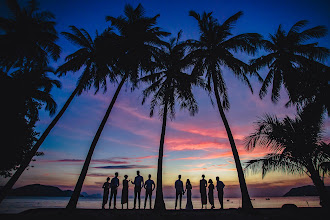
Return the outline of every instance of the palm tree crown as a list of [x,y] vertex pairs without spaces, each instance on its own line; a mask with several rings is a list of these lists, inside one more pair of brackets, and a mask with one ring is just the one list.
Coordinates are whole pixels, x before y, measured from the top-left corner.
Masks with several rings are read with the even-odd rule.
[[[150,74],[140,79],[143,81],[151,83],[151,85],[143,91],[144,98],[143,99],[142,104],[144,104],[146,99],[150,94],[154,94],[151,102],[150,113],[150,117],[152,117],[154,113],[154,109],[157,105],[163,107],[167,104],[171,119],[175,117],[175,106],[176,102],[180,103],[180,108],[187,108],[192,116],[199,110],[195,99],[192,93],[192,85],[201,84],[201,80],[197,75],[195,77],[184,72],[193,62],[190,57],[186,56],[187,42],[180,42],[181,30],[176,38],[171,38],[170,41],[163,46],[163,50],[160,50],[159,53],[155,59],[155,63],[156,71],[154,71]],[[161,117],[164,112],[163,108],[160,113]]]
[[287,33],[280,24],[274,35],[269,35],[269,40],[263,40],[262,45],[268,54],[251,60],[251,65],[252,69],[257,71],[263,67],[268,67],[269,69],[259,93],[260,98],[262,98],[267,94],[267,90],[272,81],[272,91],[271,100],[276,103],[280,97],[279,93],[282,83],[288,91],[290,96],[295,95],[290,93],[293,90],[298,80],[299,82],[299,74],[296,70],[297,67],[302,67],[306,68],[310,65],[318,61],[322,62],[329,56],[329,49],[322,47],[318,47],[316,43],[309,43],[303,44],[307,41],[316,38],[321,38],[327,34],[327,29],[323,26],[317,26],[300,32],[301,28],[306,27],[307,21],[305,20],[301,20],[292,26],[290,30]]
[[329,197],[320,178],[322,172],[326,172],[330,175],[329,171],[322,166],[330,160],[330,144],[322,141],[322,131],[323,119],[322,114],[323,110],[319,105],[311,104],[307,106],[293,119],[288,116],[281,120],[274,116],[266,115],[257,122],[256,131],[245,139],[247,149],[251,150],[258,146],[271,149],[273,153],[269,154],[264,158],[247,161],[246,171],[250,170],[256,172],[261,172],[263,177],[268,173],[272,171],[280,171],[292,174],[307,174],[313,181],[325,206],[329,206]]
[[58,60],[60,53],[60,47],[55,42],[58,38],[57,32],[55,29],[54,15],[48,11],[39,11],[38,4],[36,0],[31,0],[25,8],[20,7],[17,0],[7,0],[7,5],[11,13],[11,17],[9,18],[0,17],[0,29],[5,33],[0,35],[1,48],[0,57],[0,65],[9,68],[12,66],[19,66],[27,60],[34,60],[44,65],[48,63],[49,59]]
[[123,72],[127,73],[134,87],[136,84],[139,77],[139,70],[151,71],[153,67],[151,61],[157,52],[158,50],[155,46],[163,45],[163,41],[159,38],[167,36],[171,33],[162,31],[159,27],[155,26],[160,15],[159,14],[153,17],[145,17],[145,10],[140,3],[135,9],[129,4],[124,7],[124,16],[114,17],[110,16],[106,16],[106,21],[111,21],[111,26],[118,30],[120,38],[117,41],[118,49],[119,47],[117,64]]
[[[119,72],[113,71],[115,58],[113,56],[113,51],[109,42],[113,41],[112,38],[117,36],[109,29],[105,30],[105,32],[100,35],[97,34],[94,40],[85,29],[79,29],[74,26],[70,26],[71,32],[62,32],[63,35],[71,42],[79,47],[77,51],[71,54],[66,57],[66,63],[62,64],[57,70],[60,76],[70,71],[75,72],[84,67],[82,74],[79,78],[77,85],[79,87],[78,92],[79,96],[83,90],[89,90],[92,84],[93,84],[96,89],[96,93],[99,90],[100,86],[104,88],[105,91],[107,87],[106,84],[107,76],[111,82],[116,81],[116,77]],[[104,47],[105,47],[110,50],[106,51],[105,52]]]
[[190,11],[190,16],[194,17],[197,20],[200,31],[200,39],[197,41],[191,41],[191,46],[196,49],[190,54],[196,58],[196,63],[193,71],[197,74],[205,73],[208,91],[212,91],[212,84],[214,84],[222,98],[222,104],[224,109],[229,109],[229,102],[227,89],[223,75],[222,67],[225,66],[231,70],[235,75],[239,79],[249,86],[252,92],[252,88],[247,76],[249,65],[234,57],[233,52],[241,51],[249,54],[253,54],[257,51],[261,37],[259,34],[253,33],[248,33],[232,36],[231,31],[235,23],[243,14],[241,11],[233,15],[221,24],[212,16],[212,12],[208,13],[205,12],[201,15],[194,11]]

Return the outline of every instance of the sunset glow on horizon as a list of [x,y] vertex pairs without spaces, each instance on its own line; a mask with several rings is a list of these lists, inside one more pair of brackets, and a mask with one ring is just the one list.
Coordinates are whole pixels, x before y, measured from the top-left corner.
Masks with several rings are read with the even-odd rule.
[[[129,3],[135,6],[140,2],[144,6],[148,15],[160,14],[158,26],[174,35],[182,28],[184,39],[197,39],[198,33],[197,22],[187,14],[189,10],[214,12],[214,16],[221,22],[239,10],[244,10],[244,16],[238,21],[233,33],[257,32],[267,38],[269,33],[274,33],[280,23],[286,30],[299,20],[310,20],[308,27],[323,25],[330,29],[328,12],[322,5],[323,1],[319,1],[319,5],[304,0],[297,10],[292,10],[293,2],[280,7],[283,2],[267,2],[274,5],[272,11],[266,7],[267,3],[256,2],[249,4],[243,1],[219,3],[215,1],[192,1],[187,3],[168,1],[116,1],[82,2],[78,1],[40,1],[41,8],[53,12],[56,16],[58,32],[67,31],[70,24],[85,29],[94,37],[96,28],[101,33],[109,24],[104,20],[105,15],[118,16],[122,14],[125,3]],[[199,105],[199,112],[192,118],[187,111],[176,108],[176,118],[168,121],[165,139],[163,174],[164,197],[174,196],[174,183],[180,173],[184,184],[190,178],[193,188],[193,196],[198,194],[199,181],[202,174],[214,181],[217,175],[226,184],[225,197],[240,197],[240,192],[236,169],[227,135],[217,108],[212,106],[209,95],[201,88],[194,88],[193,91]],[[125,173],[131,181],[136,175],[139,169],[146,180],[149,173],[156,182],[158,150],[162,123],[157,111],[153,118],[149,117],[149,101],[141,106],[143,84],[132,92],[129,85],[125,84],[111,113],[94,153],[82,191],[91,194],[102,193],[102,185],[108,176],[112,178],[115,172],[119,172],[120,185]],[[40,148],[45,154],[31,163],[32,167],[25,171],[14,188],[30,184],[40,184],[57,186],[63,190],[68,189],[73,190],[79,175],[92,140],[118,84],[109,84],[106,93],[100,92],[95,95],[93,89],[76,97]],[[287,115],[293,117],[296,113],[295,107],[283,107],[289,99],[286,92],[282,87],[281,96],[277,104],[272,103],[270,98],[271,86],[266,97],[261,100],[258,95],[261,85],[256,78],[250,78],[254,93],[250,92],[249,88],[237,79],[228,69],[223,69],[229,94],[230,108],[226,113],[236,144],[243,167],[248,160],[260,158],[270,152],[266,149],[257,148],[252,151],[246,151],[244,144],[244,138],[254,131],[254,122],[266,113],[277,115],[280,119]],[[246,181],[251,197],[262,196],[281,196],[293,187],[314,184],[307,176],[290,175],[274,172],[262,179],[261,174],[246,173]],[[69,73],[59,79],[62,83],[62,89],[54,89],[52,93],[59,110],[76,86],[76,82],[82,70],[73,74]],[[78,49],[61,36],[58,43],[62,48],[62,54],[58,62],[50,64],[55,68],[64,63],[64,58]],[[36,130],[41,134],[53,118],[42,110]],[[330,119],[326,116],[324,127],[324,140],[330,141]],[[320,46],[330,47],[329,34],[318,41]],[[251,57],[240,53],[236,56],[247,62]],[[330,178],[325,176],[325,185],[330,185]],[[260,74],[263,78],[268,70],[261,70]],[[0,177],[0,186],[8,180]],[[316,7],[318,11],[309,10]],[[329,66],[328,60],[324,63]]]

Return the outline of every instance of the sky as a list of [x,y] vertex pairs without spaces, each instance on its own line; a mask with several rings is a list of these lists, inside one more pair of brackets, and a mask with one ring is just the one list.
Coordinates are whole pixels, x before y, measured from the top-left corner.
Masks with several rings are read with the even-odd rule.
[[[138,1],[110,0],[73,0],[69,1],[59,0],[43,0],[40,5],[40,9],[49,10],[55,14],[58,32],[69,31],[69,24],[85,29],[94,37],[97,29],[100,33],[111,24],[105,21],[106,15],[117,16],[122,15],[126,2],[136,7],[141,2],[149,16],[160,14],[157,25],[174,36],[179,30],[183,29],[183,39],[198,39],[199,33],[196,20],[188,16],[189,10],[212,12],[215,18],[222,22],[230,16],[241,10],[245,13],[238,21],[232,34],[249,33],[260,33],[266,38],[275,32],[280,23],[286,31],[297,21],[305,19],[309,21],[308,28],[323,24],[329,29],[329,2],[316,0],[272,1],[265,0],[215,1],[208,0],[200,1],[174,1],[142,0]],[[198,196],[198,185],[203,173],[207,179],[214,179],[217,175],[226,184],[225,197],[240,197],[237,174],[228,139],[218,111],[212,105],[208,94],[197,87],[193,91],[199,106],[199,113],[192,118],[187,111],[176,110],[175,120],[168,120],[165,141],[163,175],[164,197],[174,196],[174,183],[180,173],[184,182],[189,178],[193,186],[193,196]],[[141,174],[146,179],[149,173],[156,180],[157,159],[161,129],[161,121],[157,114],[152,118],[149,117],[149,102],[141,106],[143,85],[132,93],[128,84],[125,84],[112,111],[95,150],[82,191],[89,193],[102,193],[102,184],[108,176],[112,178],[117,171],[121,180],[126,173],[133,180],[137,170],[141,170]],[[36,183],[57,186],[63,189],[73,189],[79,175],[90,145],[117,85],[109,83],[106,93],[99,92],[96,96],[93,89],[75,98],[60,120],[39,149],[46,154],[36,159],[18,181],[15,187]],[[243,138],[254,131],[254,122],[265,113],[275,114],[281,118],[287,115],[294,116],[296,109],[292,107],[287,108],[283,106],[288,100],[286,91],[282,88],[280,100],[275,104],[271,102],[269,94],[261,101],[258,95],[261,85],[255,78],[250,78],[254,91],[254,95],[243,83],[236,79],[228,69],[224,68],[224,76],[228,89],[231,108],[226,114],[236,142],[242,164],[249,160],[263,157],[268,153],[267,149],[245,150]],[[306,176],[289,175],[275,172],[268,174],[263,180],[260,174],[246,173],[246,180],[250,196],[281,196],[293,187],[312,185],[312,181]],[[73,90],[81,71],[61,77],[62,89],[53,89],[52,94],[58,105],[58,112]],[[65,57],[78,49],[61,35],[58,43],[62,48],[61,59],[50,64],[55,68],[64,63]],[[48,114],[42,110],[36,128],[38,132],[43,132],[52,119]],[[324,136],[326,141],[330,141],[330,120],[326,116]],[[318,41],[320,46],[330,48],[330,40],[328,35]],[[252,57],[238,52],[234,55],[247,63]],[[4,1],[0,0],[0,14],[7,14]],[[265,78],[266,70],[261,70],[260,75]],[[0,186],[5,183],[6,179],[0,179]],[[324,181],[329,185],[330,180],[327,176]],[[259,51],[257,55],[262,55],[265,51]],[[324,62],[329,65],[330,59]]]

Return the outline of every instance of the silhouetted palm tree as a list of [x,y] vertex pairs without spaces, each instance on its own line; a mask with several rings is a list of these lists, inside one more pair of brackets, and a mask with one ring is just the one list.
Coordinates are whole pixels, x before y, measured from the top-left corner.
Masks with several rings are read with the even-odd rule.
[[181,33],[180,31],[177,37],[171,39],[169,43],[160,50],[158,55],[155,60],[157,69],[149,75],[145,76],[140,80],[152,83],[143,92],[144,97],[142,103],[144,105],[146,98],[153,94],[151,101],[150,113],[150,117],[152,117],[156,106],[160,106],[159,115],[163,117],[158,160],[157,173],[157,183],[155,205],[155,209],[160,210],[165,210],[165,205],[163,197],[162,184],[162,167],[167,117],[169,115],[172,120],[175,116],[175,105],[179,104],[182,109],[186,108],[192,116],[199,110],[195,99],[191,91],[192,85],[200,82],[199,77],[194,77],[184,72],[192,64],[192,60],[185,56],[187,45],[185,42],[179,42]]
[[22,8],[18,3],[17,0],[7,0],[7,5],[10,10],[10,17],[8,18],[0,17],[0,28],[1,32],[0,39],[0,65],[9,68],[13,66],[20,66],[27,60],[37,62],[43,65],[47,64],[50,57],[55,60],[59,59],[60,51],[60,47],[55,42],[58,38],[57,32],[55,28],[54,15],[48,11],[41,11],[39,10],[37,1],[33,0],[29,1],[26,7]]
[[26,65],[15,71],[10,75],[16,80],[18,89],[22,91],[23,95],[19,97],[25,101],[27,106],[29,107],[28,112],[29,115],[38,115],[38,110],[39,106],[35,106],[33,103],[36,101],[40,103],[46,104],[45,109],[47,111],[49,111],[50,115],[54,115],[56,111],[57,105],[53,99],[50,93],[53,87],[55,86],[58,88],[62,87],[60,81],[49,78],[48,73],[56,73],[52,68],[47,66],[43,67],[35,63],[30,63],[32,64]]
[[321,206],[330,208],[330,195],[327,191],[321,178],[323,171],[330,174],[329,170],[323,165],[330,162],[330,144],[322,141],[322,130],[323,120],[322,113],[323,111],[321,105],[309,104],[293,119],[287,116],[281,120],[274,116],[266,115],[255,123],[257,126],[255,132],[245,138],[247,150],[252,150],[258,146],[272,150],[274,152],[268,155],[264,158],[247,161],[246,171],[250,170],[254,172],[261,172],[263,178],[268,172],[275,171],[280,171],[291,174],[308,175],[312,180],[320,196]]
[[[305,68],[311,69],[311,65],[319,65],[319,68],[323,68],[321,63],[317,63],[323,61],[329,56],[329,49],[322,47],[318,47],[316,43],[310,43],[304,44],[305,42],[315,38],[321,38],[327,34],[327,30],[325,26],[317,26],[300,32],[301,28],[305,27],[307,23],[307,20],[301,20],[292,26],[290,30],[286,33],[280,24],[274,35],[269,35],[270,40],[263,40],[262,44],[264,49],[269,54],[251,60],[250,63],[253,70],[257,71],[264,67],[268,67],[269,71],[263,83],[259,93],[260,98],[263,98],[267,93],[267,89],[272,82],[272,91],[271,100],[275,103],[277,102],[280,96],[279,92],[282,85],[287,89],[288,93],[291,98],[290,102],[296,102],[295,96],[301,91],[296,89],[297,82],[302,81],[299,79],[306,77],[300,77],[300,72],[296,69],[297,67],[307,69]],[[313,71],[307,74],[316,74],[318,73]]]
[[[116,76],[109,68],[107,63],[111,63],[110,55],[112,51],[108,51],[107,56],[105,56],[103,49],[98,49],[104,47],[104,43],[102,41],[111,36],[111,31],[107,30],[100,36],[97,35],[94,40],[91,37],[84,29],[79,29],[74,26],[70,26],[72,33],[68,32],[61,33],[71,42],[79,47],[77,51],[65,57],[67,62],[60,66],[57,70],[60,76],[70,71],[75,72],[84,67],[84,70],[77,83],[76,87],[62,108],[53,120],[48,126],[36,143],[34,145],[29,155],[26,156],[24,161],[6,185],[4,189],[9,190],[11,189],[24,171],[28,166],[37,151],[53,128],[65,112],[75,96],[81,94],[83,90],[87,90],[91,88],[92,83],[96,89],[96,93],[99,89],[100,85],[106,89],[106,80],[109,76],[110,81],[114,81]],[[0,197],[0,203],[8,192],[4,190],[3,191]],[[53,114],[55,113],[54,108],[49,104],[49,108]],[[29,75],[25,76],[29,78]],[[110,58],[106,60],[105,58]]]
[[191,46],[196,49],[191,54],[196,60],[195,66],[193,70],[193,74],[202,74],[205,72],[206,87],[209,91],[214,93],[217,103],[218,109],[226,130],[233,154],[235,162],[242,195],[242,208],[252,208],[252,203],[251,203],[238,153],[231,130],[225,115],[224,110],[229,110],[229,102],[227,94],[227,88],[223,76],[222,67],[224,66],[230,69],[235,76],[248,85],[252,93],[252,88],[247,77],[247,73],[249,69],[249,65],[234,57],[232,53],[233,52],[241,51],[250,54],[254,54],[261,39],[260,34],[248,33],[232,36],[231,30],[238,18],[242,16],[242,12],[236,13],[221,24],[211,15],[213,14],[204,12],[201,16],[194,11],[190,11],[190,16],[194,17],[198,22],[200,33],[200,39],[197,41],[192,41]]
[[[39,120],[39,116],[38,112],[42,104],[46,104],[45,110],[50,112],[50,116],[54,114],[56,110],[56,103],[50,94],[51,89],[55,86],[60,88],[61,84],[58,80],[55,80],[48,77],[47,73],[54,72],[50,67],[43,67],[35,63],[29,64],[25,63],[25,65],[9,75],[14,81],[15,88],[10,88],[14,90],[14,100],[8,100],[14,104],[11,106],[19,106],[26,105],[26,116],[22,116],[28,118],[28,123],[34,126],[35,122]],[[0,195],[0,203],[1,203],[23,172],[28,166],[33,157],[37,154],[38,147],[33,146],[30,150],[30,147],[23,156],[15,173],[9,180],[1,190]],[[13,141],[13,145],[9,148],[25,147],[14,143],[22,143],[19,141]],[[15,132],[15,128],[10,129],[11,125],[7,126],[5,122],[4,125],[7,129],[6,132]],[[9,154],[7,159],[12,158]],[[14,162],[13,160],[8,163]],[[12,110],[16,112],[16,109]]]
[[80,195],[80,194],[94,150],[115,102],[123,85],[128,78],[133,82],[133,85],[135,85],[139,76],[139,70],[150,70],[151,66],[151,59],[155,53],[156,49],[155,45],[159,45],[161,42],[159,37],[168,36],[168,32],[163,32],[157,27],[155,27],[157,18],[160,16],[158,15],[150,18],[145,16],[145,11],[140,3],[135,9],[130,5],[126,5],[124,11],[125,16],[113,17],[109,16],[105,17],[107,21],[111,21],[111,25],[119,31],[120,35],[118,39],[114,42],[117,49],[116,70],[124,73],[120,83],[117,88],[98,129],[94,137],[78,180],[73,193],[67,206],[67,209],[75,209]]

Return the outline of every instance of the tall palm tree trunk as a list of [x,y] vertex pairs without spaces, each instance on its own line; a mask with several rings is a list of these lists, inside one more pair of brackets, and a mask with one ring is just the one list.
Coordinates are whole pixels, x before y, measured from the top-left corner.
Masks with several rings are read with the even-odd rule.
[[253,208],[248,191],[244,175],[239,156],[235,143],[232,133],[225,115],[221,102],[217,87],[217,86],[214,82],[214,91],[219,111],[221,117],[226,130],[227,134],[231,147],[236,167],[241,191],[242,199],[242,208],[245,209],[251,209]]
[[10,191],[14,185],[28,166],[40,147],[50,132],[62,116],[76,95],[80,87],[79,84],[72,93],[60,111],[53,120],[48,126],[41,136],[37,142],[32,148],[20,166],[14,174],[9,180],[3,188],[0,193],[0,203],[3,201]]
[[154,209],[157,210],[166,210],[166,209],[163,196],[162,183],[162,168],[163,162],[164,142],[166,129],[167,115],[167,102],[166,102],[164,107],[163,118],[161,134],[160,143],[158,160],[157,175],[157,182],[156,193],[155,204]]
[[95,135],[86,158],[81,172],[77,182],[73,193],[67,206],[65,207],[68,209],[75,209],[77,205],[77,204],[81,191],[89,166],[95,147],[99,139],[105,125],[116,100],[121,89],[128,76],[127,72],[124,77],[122,79],[116,91],[108,108],[97,131]]
[[325,186],[323,181],[322,181],[318,171],[315,170],[313,165],[312,165],[308,168],[311,175],[310,178],[312,179],[313,183],[315,186],[320,198],[320,205],[324,208],[330,208],[330,195]]

